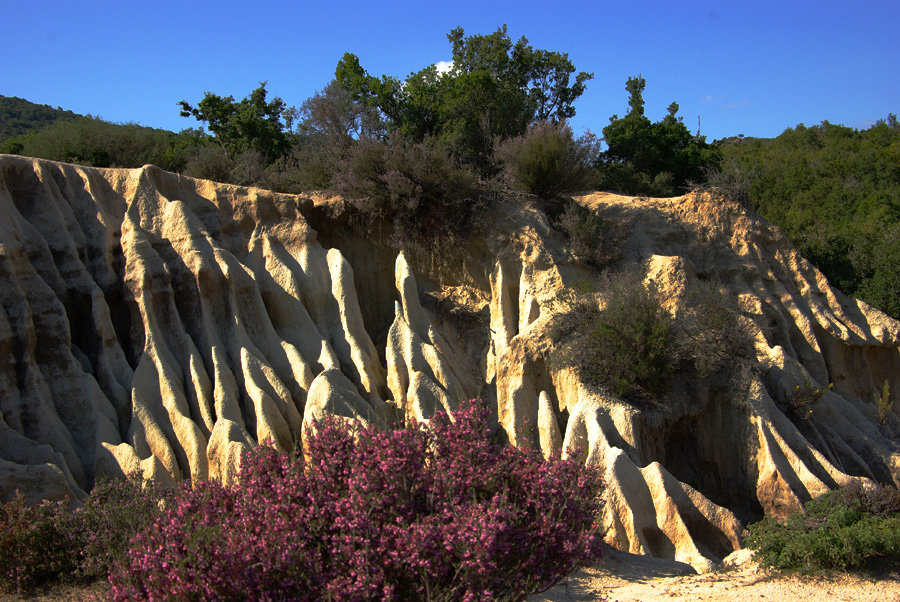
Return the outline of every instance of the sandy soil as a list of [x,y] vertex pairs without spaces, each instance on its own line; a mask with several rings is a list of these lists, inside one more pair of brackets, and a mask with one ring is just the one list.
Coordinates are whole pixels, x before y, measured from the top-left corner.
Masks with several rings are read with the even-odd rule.
[[720,602],[737,600],[791,602],[845,601],[850,602],[900,602],[900,567],[891,575],[870,579],[844,574],[836,574],[829,577],[810,577],[774,574],[759,568],[754,563],[748,562],[736,567],[698,576],[689,565],[613,551],[597,565],[571,575],[566,581],[542,594],[528,597],[528,602],[692,602],[699,601]]
[[[900,602],[900,567],[891,575],[870,579],[844,574],[821,577],[788,576],[770,573],[749,562],[717,572],[699,575],[687,564],[618,552],[613,550],[597,565],[571,575],[566,581],[542,594],[530,596],[527,602],[723,602],[727,601],[778,602]],[[26,598],[15,595],[0,595],[0,602],[80,602],[96,595],[100,600],[109,591],[106,583],[96,583],[89,586],[59,586]]]

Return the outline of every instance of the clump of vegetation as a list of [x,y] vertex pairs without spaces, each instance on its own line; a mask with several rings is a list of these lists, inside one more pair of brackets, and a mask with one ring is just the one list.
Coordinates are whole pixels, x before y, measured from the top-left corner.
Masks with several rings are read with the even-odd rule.
[[825,570],[858,570],[874,568],[883,562],[900,560],[900,492],[895,488],[883,485],[868,487],[858,484],[840,490],[829,492],[804,504],[804,511],[793,514],[782,524],[768,517],[750,526],[750,534],[744,543],[754,551],[754,559],[764,565],[778,569],[791,569],[809,572]]
[[723,156],[721,173],[708,173],[709,183],[732,179],[745,191],[751,205],[762,217],[779,226],[804,255],[827,276],[830,283],[849,295],[859,297],[895,318],[900,318],[900,217],[896,210],[900,203],[900,174],[896,169],[900,127],[897,117],[892,114],[868,129],[860,130],[827,122],[808,127],[800,124],[771,139],[733,137],[715,143]]
[[99,482],[81,508],[73,512],[63,503],[28,504],[21,496],[0,507],[0,590],[24,593],[57,580],[109,578],[112,600],[404,600],[515,601],[548,588],[577,567],[597,561],[601,554],[601,474],[572,460],[544,460],[540,453],[501,446],[492,440],[486,409],[473,402],[464,402],[453,416],[437,415],[428,425],[381,431],[331,419],[318,423],[305,437],[304,452],[281,453],[263,445],[242,457],[240,484],[230,487],[203,480],[167,493],[141,483],[140,477]]
[[0,142],[18,136],[27,132],[40,129],[59,121],[75,121],[83,116],[70,111],[30,102],[24,99],[0,95]]
[[370,139],[361,140],[349,151],[347,159],[342,163],[336,176],[338,189],[368,218],[377,222],[390,224],[392,228],[391,243],[398,248],[427,247],[450,237],[472,232],[483,205],[478,179],[473,173],[460,167],[440,146],[429,141],[415,143],[396,132],[388,142]]
[[572,253],[580,260],[598,270],[602,270],[612,265],[620,256],[620,250],[626,239],[626,231],[624,225],[608,220],[604,220],[597,212],[583,206],[571,199],[564,202],[562,211],[553,220],[554,225],[565,234]]
[[653,123],[645,116],[643,95],[647,80],[639,76],[627,80],[626,89],[629,93],[629,112],[621,119],[615,114],[602,132],[608,148],[599,156],[598,167],[601,175],[600,188],[628,194],[654,196],[672,196],[685,193],[691,188],[690,182],[703,180],[704,171],[717,165],[720,159],[720,151],[707,143],[704,136],[691,134],[677,113],[680,106],[674,102],[669,105],[667,115],[660,121]]
[[307,433],[303,454],[281,454],[265,446],[243,456],[240,486],[229,487],[203,482],[180,490],[172,508],[151,528],[135,538],[128,562],[111,575],[113,600],[325,600],[521,600],[528,594],[546,589],[582,563],[594,562],[600,557],[599,474],[571,460],[544,461],[540,454],[491,444],[486,412],[473,402],[463,403],[452,419],[438,414],[426,428],[412,427],[389,431],[351,427],[336,420],[326,420]]
[[812,412],[811,406],[817,402],[823,397],[825,393],[833,388],[833,383],[817,388],[804,379],[804,386],[797,385],[791,397],[789,404],[789,415],[793,417],[808,418]]
[[880,397],[876,396],[875,400],[878,410],[879,421],[883,426],[886,422],[889,415],[893,408],[893,402],[890,397],[890,388],[889,381],[885,379],[882,389],[882,393]]
[[724,292],[712,283],[701,282],[690,287],[676,321],[675,353],[681,363],[687,363],[702,379],[722,369],[732,370],[743,364],[747,364],[753,350],[753,341],[746,328],[739,312],[735,310]]
[[532,48],[525,36],[513,43],[505,26],[490,35],[466,35],[462,27],[456,28],[447,35],[452,48],[452,70],[443,74],[433,65],[410,75],[403,82],[392,76],[372,77],[360,64],[358,57],[347,52],[336,67],[336,80],[355,100],[376,108],[384,115],[391,129],[397,129],[411,141],[420,142],[428,138],[436,139],[455,159],[472,167],[483,176],[494,175],[493,150],[496,142],[524,134],[529,123],[544,121],[559,122],[575,116],[574,101],[583,94],[586,82],[594,76],[590,73],[578,72],[565,53]]
[[140,476],[126,479],[100,480],[81,508],[73,512],[68,509],[66,503],[45,501],[37,504],[29,504],[22,495],[0,507],[0,591],[26,593],[43,584],[68,579],[104,579],[113,565],[125,559],[132,537],[153,522],[162,512],[159,504],[168,497],[161,489],[142,483]]
[[607,277],[604,281],[604,306],[601,310],[589,284],[563,290],[557,301],[565,307],[558,317],[551,335],[556,345],[552,360],[562,366],[573,366],[585,382],[620,398],[629,399],[659,396],[668,389],[673,368],[672,343],[672,318],[662,306],[658,292],[652,284],[644,284],[636,277],[622,275],[615,278]]
[[562,193],[593,189],[598,181],[594,165],[599,154],[600,142],[590,131],[576,139],[567,123],[539,122],[528,127],[525,134],[507,139],[495,148],[495,156],[501,165],[505,179],[511,188],[531,193],[546,199],[551,199]]
[[662,298],[653,283],[643,283],[637,276],[605,274],[602,284],[603,307],[598,303],[596,291],[589,283],[581,282],[559,292],[555,301],[558,313],[550,335],[556,346],[551,359],[560,365],[574,367],[587,384],[629,401],[656,400],[668,391],[675,371],[703,379],[724,370],[730,375],[747,366],[754,345],[738,313],[730,307],[725,295],[711,284],[698,284],[687,294],[682,307],[674,319],[662,304]]

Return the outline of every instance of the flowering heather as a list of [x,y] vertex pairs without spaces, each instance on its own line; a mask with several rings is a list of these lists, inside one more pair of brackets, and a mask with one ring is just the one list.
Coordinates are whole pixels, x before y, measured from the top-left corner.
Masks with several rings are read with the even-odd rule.
[[486,411],[469,401],[451,419],[441,414],[426,426],[384,431],[325,420],[306,435],[305,454],[282,454],[264,446],[243,456],[239,485],[225,487],[212,482],[181,488],[171,506],[152,527],[134,538],[128,560],[110,574],[114,601],[321,600],[355,602],[380,600],[467,601],[515,601],[551,586],[580,565],[598,560],[602,535],[598,532],[601,482],[598,474],[570,460],[545,461],[536,453],[491,444]]

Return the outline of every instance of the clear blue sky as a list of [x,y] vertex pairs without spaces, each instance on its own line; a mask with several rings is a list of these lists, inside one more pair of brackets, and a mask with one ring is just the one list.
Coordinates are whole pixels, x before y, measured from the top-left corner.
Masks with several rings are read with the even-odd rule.
[[576,105],[575,130],[589,128],[599,134],[611,115],[627,112],[627,76],[642,74],[646,80],[646,113],[653,121],[662,118],[673,99],[690,130],[696,131],[699,115],[702,133],[711,140],[733,135],[772,137],[797,124],[813,125],[825,120],[863,129],[890,112],[900,113],[900,0],[593,1],[545,0],[350,1],[204,0],[156,1],[0,0],[0,25],[4,53],[0,68],[0,93],[117,122],[132,122],[176,131],[200,124],[178,115],[177,100],[199,101],[205,91],[242,98],[265,79],[270,93],[295,106],[328,83],[343,52],[354,52],[370,74],[403,76],[451,56],[446,34],[458,25],[468,33],[489,33],[506,23],[514,40],[524,35],[535,48],[567,52],[578,70],[592,71],[596,76]]

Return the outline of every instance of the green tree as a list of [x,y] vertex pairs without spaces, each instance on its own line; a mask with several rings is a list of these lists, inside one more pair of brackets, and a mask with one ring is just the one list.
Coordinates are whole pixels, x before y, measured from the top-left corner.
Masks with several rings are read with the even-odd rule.
[[410,75],[403,82],[392,76],[373,77],[366,72],[355,55],[346,53],[336,67],[336,80],[356,99],[378,109],[385,117],[392,128],[399,129],[406,139],[421,141],[428,137],[438,140],[458,158],[485,171],[490,170],[495,141],[524,134],[529,124],[542,120],[557,122],[575,115],[573,103],[584,92],[585,84],[594,75],[584,72],[577,73],[572,81],[575,69],[567,54],[532,48],[524,36],[513,44],[504,25],[492,34],[467,36],[460,26],[447,35],[452,47],[453,68],[447,73],[439,73],[435,64]]
[[223,97],[207,92],[196,107],[183,100],[178,103],[183,117],[194,117],[198,120],[207,124],[210,130],[232,159],[249,150],[254,150],[262,154],[268,162],[272,162],[287,152],[290,147],[290,139],[286,131],[287,125],[283,122],[290,111],[279,97],[267,102],[266,82],[261,82],[259,87],[251,92],[249,96],[238,102],[231,96]]
[[598,163],[602,176],[601,187],[625,193],[670,196],[686,192],[690,186],[690,182],[702,180],[705,171],[717,165],[720,158],[718,150],[706,143],[705,136],[691,134],[677,113],[680,107],[674,102],[669,105],[666,116],[660,121],[653,123],[645,116],[643,94],[647,81],[639,76],[627,78],[626,89],[629,93],[629,112],[622,119],[615,114],[603,131],[607,149],[602,155]]

